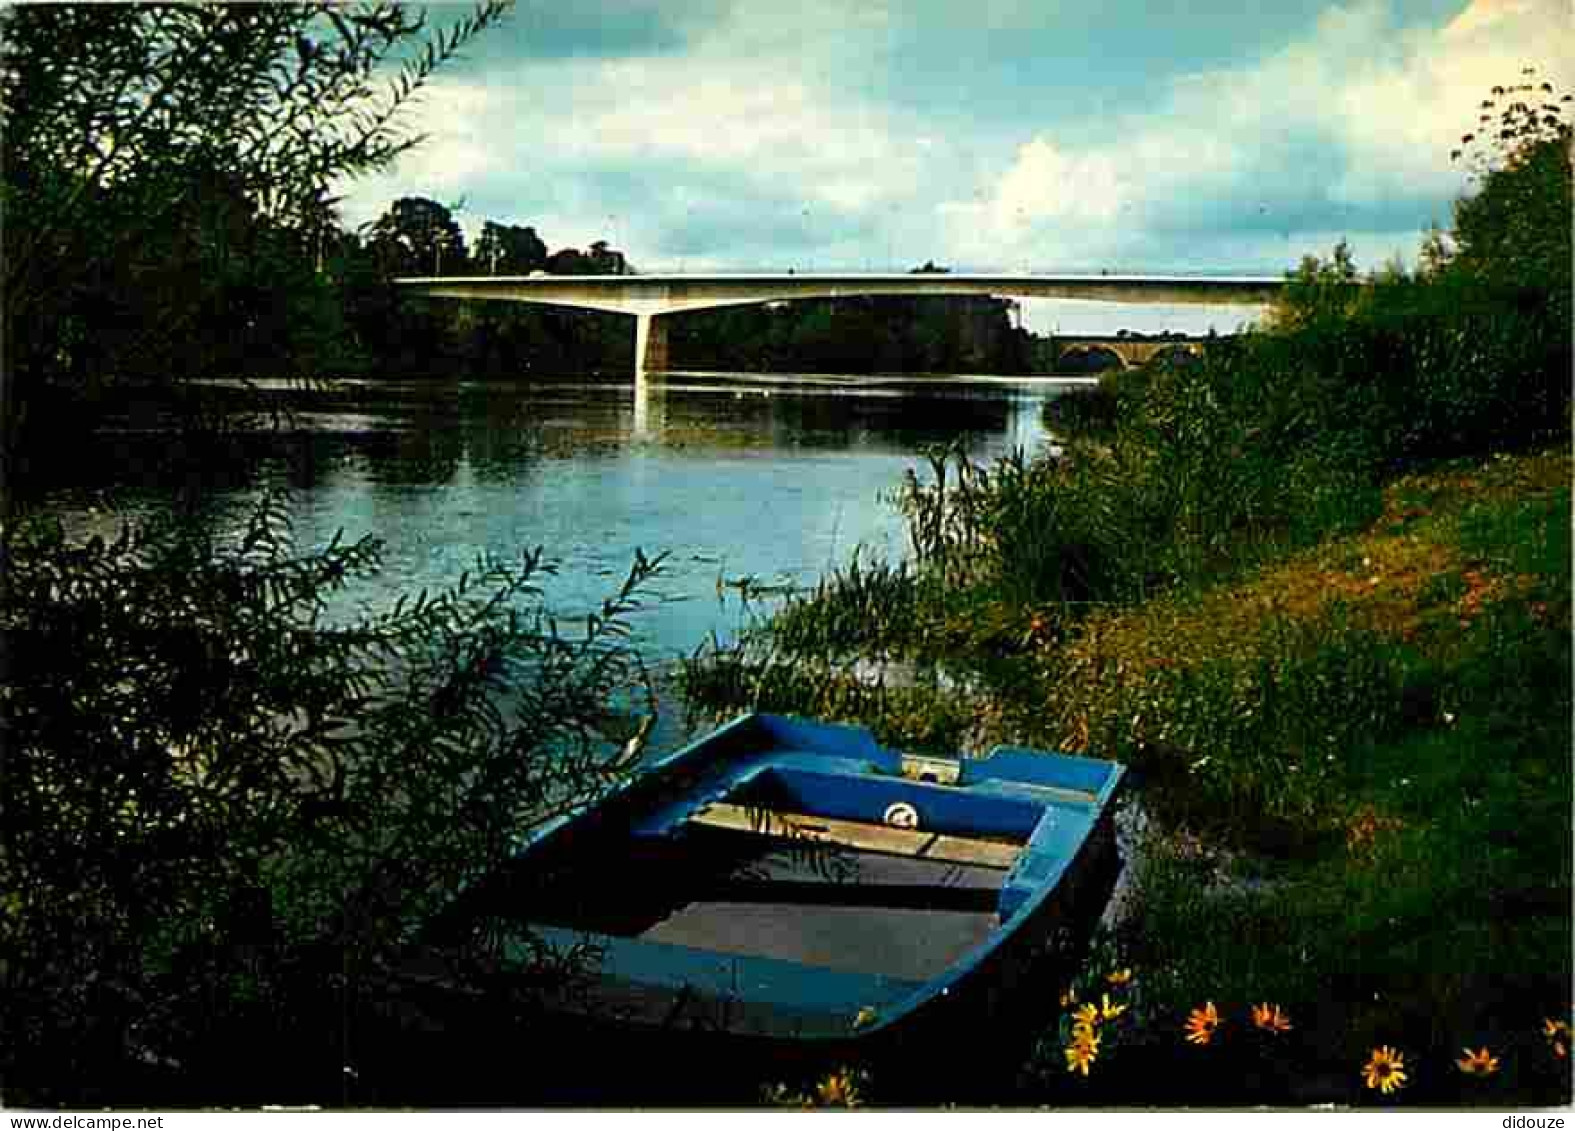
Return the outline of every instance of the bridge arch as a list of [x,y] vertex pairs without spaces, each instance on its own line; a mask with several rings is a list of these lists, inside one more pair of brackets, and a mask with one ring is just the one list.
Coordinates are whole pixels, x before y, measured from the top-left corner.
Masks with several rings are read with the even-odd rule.
[[1052,361],[1057,371],[1080,372],[1113,368],[1110,364],[1090,368],[1088,358],[1102,355],[1118,359],[1120,368],[1134,368],[1157,361],[1177,362],[1181,360],[1202,357],[1208,340],[1168,335],[1159,337],[1088,335],[1089,336],[1055,337],[1052,341]]
[[1055,372],[1064,374],[1089,375],[1114,370],[1123,370],[1131,367],[1131,363],[1118,351],[1105,345],[1076,343],[1056,352],[1054,367]]
[[1168,364],[1189,364],[1201,359],[1204,351],[1201,343],[1194,341],[1172,342],[1155,351],[1149,359],[1149,363]]

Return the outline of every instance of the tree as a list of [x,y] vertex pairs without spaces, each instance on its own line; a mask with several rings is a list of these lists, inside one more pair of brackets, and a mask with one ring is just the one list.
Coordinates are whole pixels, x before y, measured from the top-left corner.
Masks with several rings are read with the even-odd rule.
[[595,274],[603,274],[622,275],[630,272],[624,253],[611,248],[606,240],[596,240],[590,247],[588,257]]
[[371,228],[369,248],[386,276],[463,274],[469,261],[462,230],[448,207],[438,202],[423,197],[406,197],[395,200]]
[[564,248],[552,254],[546,261],[546,269],[549,273],[569,275],[597,275],[630,273],[624,254],[611,248],[606,241],[598,240],[586,252],[576,248]]
[[[420,139],[401,125],[412,100],[436,69],[506,11],[500,0],[485,0],[448,26],[428,32],[425,14],[393,2],[339,4],[316,0],[295,4],[20,5],[4,11],[4,68],[0,75],[0,134],[3,138],[3,324],[9,378],[0,407],[0,448],[10,463],[0,475],[0,513],[4,512],[19,442],[90,420],[98,388],[128,371],[189,376],[205,360],[184,354],[185,344],[215,330],[203,321],[231,300],[214,292],[245,287],[274,293],[295,283],[262,276],[233,238],[253,234],[280,249],[292,241],[308,259],[337,181],[382,168]],[[211,183],[218,195],[193,190]]]
[[1350,463],[1391,468],[1433,458],[1480,454],[1567,437],[1571,357],[1571,128],[1564,120],[1566,101],[1528,70],[1519,83],[1496,87],[1483,103],[1477,130],[1465,135],[1453,158],[1469,162],[1476,190],[1455,201],[1453,230],[1426,234],[1415,273],[1394,262],[1361,278],[1343,241],[1327,261],[1309,256],[1290,277],[1273,310],[1271,327],[1283,333],[1254,336],[1255,365],[1281,375],[1264,386],[1285,448],[1315,436],[1347,435]]
[[1303,330],[1340,323],[1351,313],[1361,296],[1355,284],[1360,280],[1349,243],[1343,239],[1338,242],[1327,260],[1314,255],[1305,255],[1295,272],[1288,274],[1285,286],[1277,296],[1269,316],[1270,324],[1288,331]]
[[1546,295],[1568,325],[1571,287],[1572,144],[1572,126],[1563,117],[1572,96],[1557,96],[1553,83],[1537,81],[1533,69],[1527,69],[1518,84],[1493,87],[1492,96],[1483,100],[1478,132],[1465,134],[1455,157],[1467,157],[1479,181],[1478,191],[1455,202],[1452,254],[1447,269],[1479,286],[1502,292],[1527,294],[1529,302]]
[[563,248],[553,253],[547,260],[546,267],[548,273],[566,275],[586,275],[595,273],[592,264],[583,252],[575,248]]
[[533,228],[502,224],[486,221],[477,244],[474,257],[479,267],[485,268],[489,274],[508,275],[527,275],[535,271],[545,270],[549,250]]

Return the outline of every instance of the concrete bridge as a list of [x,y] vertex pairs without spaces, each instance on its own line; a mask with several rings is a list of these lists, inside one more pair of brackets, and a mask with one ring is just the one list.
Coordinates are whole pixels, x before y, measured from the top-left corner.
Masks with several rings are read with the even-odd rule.
[[[1152,305],[1261,305],[1272,301],[1283,285],[1283,278],[1017,274],[961,274],[925,272],[896,274],[760,274],[434,277],[399,278],[394,283],[412,293],[431,297],[524,302],[612,312],[635,316],[635,377],[668,369],[667,316],[691,310],[782,301],[873,296],[968,295],[1061,299]],[[1177,343],[1153,341],[1159,348]]]

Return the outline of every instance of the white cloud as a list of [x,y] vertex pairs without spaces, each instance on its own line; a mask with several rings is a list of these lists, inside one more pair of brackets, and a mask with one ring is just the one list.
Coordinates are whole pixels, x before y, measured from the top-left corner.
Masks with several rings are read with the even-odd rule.
[[1373,200],[1417,185],[1442,194],[1461,188],[1460,166],[1447,157],[1462,134],[1474,128],[1482,98],[1495,85],[1517,82],[1525,65],[1537,66],[1540,75],[1567,85],[1575,76],[1575,47],[1569,11],[1561,5],[1533,0],[1476,0],[1436,36],[1420,41],[1392,66],[1359,74],[1339,91],[1342,137],[1353,155],[1350,171],[1337,190],[1344,199]]
[[1046,218],[1080,220],[1109,221],[1119,215],[1126,189],[1114,154],[1098,152],[1080,155],[1063,153],[1041,137],[1021,146],[1013,168],[1003,177],[990,207],[996,226],[1007,228]]
[[1176,255],[1182,245],[1161,245],[1156,232],[1180,239],[1191,233],[1199,262],[1219,262],[1219,237],[1233,229],[1261,229],[1260,250],[1298,243],[1315,228],[1369,236],[1368,260],[1414,251],[1416,235],[1465,184],[1462,170],[1449,156],[1461,132],[1473,126],[1482,95],[1495,83],[1513,82],[1528,63],[1566,90],[1575,71],[1569,15],[1556,0],[1477,0],[1441,31],[1400,30],[1387,4],[1365,0],[1325,12],[1310,36],[1249,67],[1195,74],[1171,84],[1151,109],[1112,121],[1108,140],[1073,148],[1044,133],[1019,146],[1014,161],[973,199],[942,205],[953,250],[977,249],[981,222],[1001,238],[1029,241],[1011,254],[1062,262]]
[[790,73],[768,81],[734,64],[729,72],[685,76],[683,61],[663,59],[616,63],[605,69],[595,89],[577,100],[574,114],[548,125],[547,143],[561,152],[595,163],[687,162],[708,170],[726,169],[744,183],[765,179],[797,183],[806,197],[835,207],[856,209],[877,201],[914,175],[918,147],[905,147],[897,140],[897,128],[879,108],[866,105],[833,105],[805,82]]
[[[1329,8],[1299,39],[1249,62],[1155,80],[1141,108],[1110,107],[1091,138],[1089,118],[1056,127],[1057,99],[1039,98],[1027,73],[1018,114],[969,117],[971,87],[936,86],[933,98],[893,101],[895,88],[921,89],[900,71],[899,42],[974,23],[1055,43],[1054,22],[1081,9],[1040,0],[980,0],[977,9],[938,5],[939,21],[907,7],[825,0],[786,5],[763,2],[720,7],[718,18],[686,24],[684,49],[616,56],[580,53],[439,76],[413,124],[430,137],[392,172],[354,187],[344,211],[352,223],[371,219],[398,194],[469,200],[470,216],[535,224],[551,245],[580,244],[609,235],[643,267],[664,259],[752,266],[781,261],[853,266],[932,258],[958,267],[1176,269],[1192,265],[1278,269],[1348,233],[1369,263],[1415,248],[1416,233],[1445,211],[1465,179],[1448,157],[1490,85],[1513,80],[1532,61],[1564,89],[1575,75],[1565,0],[1476,0],[1443,29],[1406,30],[1386,0],[1355,0]],[[1111,35],[1141,35],[1124,24]]]
[[[647,181],[652,199],[673,191],[674,170],[686,170],[698,179],[729,184],[734,200],[789,196],[816,216],[888,213],[923,181],[921,165],[947,148],[884,104],[835,94],[803,65],[806,24],[765,13],[737,27],[718,27],[689,54],[533,62],[514,84],[487,84],[442,77],[428,91],[413,124],[429,138],[389,173],[355,187],[346,211],[357,221],[371,218],[394,196],[415,192],[447,199],[515,182],[521,189],[514,199],[523,219],[573,211],[580,200],[586,213],[574,228],[593,227],[605,218],[608,205],[583,198],[599,176],[616,174]],[[874,27],[886,16],[872,4],[859,10],[859,22]],[[851,17],[825,4],[824,28],[835,28]],[[579,238],[561,231],[548,240]]]

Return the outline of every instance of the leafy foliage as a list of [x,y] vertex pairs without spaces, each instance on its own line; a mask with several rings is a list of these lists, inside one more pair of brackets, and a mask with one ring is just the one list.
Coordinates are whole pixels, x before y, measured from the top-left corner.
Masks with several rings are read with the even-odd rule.
[[330,187],[338,178],[378,170],[418,140],[400,126],[412,100],[436,69],[503,14],[504,4],[489,0],[429,35],[424,13],[393,3],[337,4],[24,5],[6,9],[0,95],[4,143],[3,328],[9,351],[4,446],[9,455],[68,421],[78,426],[101,409],[103,387],[128,377],[165,383],[218,370],[249,372],[248,360],[266,355],[270,364],[295,373],[327,358],[312,331],[336,333],[315,315],[331,307],[312,271],[333,227]]
[[1558,95],[1552,83],[1537,81],[1534,68],[1525,70],[1518,84],[1496,87],[1482,105],[1481,134],[1467,134],[1461,142],[1480,184],[1479,191],[1456,202],[1454,217],[1454,251],[1441,262],[1441,277],[1491,289],[1503,301],[1524,308],[1548,304],[1551,323],[1568,336],[1571,317],[1570,217],[1573,210],[1571,164],[1572,125],[1566,117],[1573,95]]
[[749,371],[793,371],[860,373],[901,372],[1029,372],[1028,335],[1010,325],[1008,302],[991,298],[903,297],[888,296],[794,302],[779,306],[722,308],[694,312],[675,324],[671,332],[671,349],[679,367]]
[[468,260],[463,231],[453,217],[451,210],[442,204],[423,197],[403,197],[394,201],[371,227],[368,249],[384,275],[434,275],[464,273]]
[[537,234],[534,228],[499,224],[488,220],[484,223],[475,254],[475,260],[491,274],[512,275],[527,275],[534,271],[545,269],[547,262],[547,247]]
[[531,373],[627,373],[632,365],[632,337],[624,318],[599,312],[490,301],[432,301],[401,293],[391,280],[399,276],[556,273],[565,274],[623,274],[632,271],[622,254],[599,239],[586,251],[565,247],[551,254],[534,228],[485,221],[473,254],[466,251],[463,232],[447,205],[421,196],[398,198],[371,226],[364,246],[353,243],[346,256],[342,299],[346,315],[367,358],[367,370],[377,376],[454,374],[514,378]]
[[[653,710],[637,656],[626,645],[627,622],[660,562],[639,558],[622,588],[573,637],[561,636],[541,605],[539,581],[552,571],[538,550],[514,562],[483,560],[453,587],[341,625],[324,619],[328,595],[378,564],[372,539],[301,553],[291,545],[284,509],[266,500],[234,539],[219,539],[189,521],[123,531],[116,542],[70,543],[50,521],[28,521],[16,533],[0,622],[7,648],[5,773],[0,775],[5,903],[0,906],[0,951],[7,1078],[17,1095],[82,1101],[92,1080],[113,1096],[111,1067],[142,1059],[201,1066],[206,1033],[222,1033],[262,1010],[301,1001],[304,984],[333,985],[335,1001],[395,969],[419,926],[473,878],[504,861],[523,830],[593,796],[626,769],[620,736],[609,733],[609,704]],[[350,1052],[331,1048],[332,1024],[299,1050],[331,1079]],[[301,1087],[286,1073],[275,1086]]]

